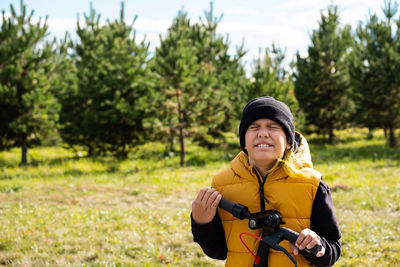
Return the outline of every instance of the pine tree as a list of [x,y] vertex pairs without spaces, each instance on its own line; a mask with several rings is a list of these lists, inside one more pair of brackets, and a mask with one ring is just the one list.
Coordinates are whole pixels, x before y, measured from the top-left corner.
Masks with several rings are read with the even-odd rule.
[[121,7],[120,19],[112,22],[107,20],[104,26],[100,26],[100,16],[91,6],[89,15],[85,15],[85,21],[84,25],[77,24],[77,33],[79,40],[72,45],[73,52],[72,56],[76,64],[77,86],[65,92],[61,98],[62,108],[61,122],[63,126],[61,132],[63,139],[70,145],[83,145],[88,151],[89,155],[103,154],[110,151],[119,156],[126,157],[130,147],[143,142],[144,138],[144,129],[143,122],[147,115],[148,98],[150,91],[147,62],[148,52],[148,45],[143,41],[137,44],[133,27],[136,17],[132,24],[127,24],[124,19],[124,6],[122,2]]
[[198,100],[194,92],[193,78],[198,69],[196,54],[197,52],[193,42],[191,25],[186,13],[180,11],[168,31],[164,39],[160,36],[160,47],[157,48],[154,60],[154,71],[159,75],[160,81],[158,87],[161,92],[161,100],[164,104],[160,109],[164,108],[164,113],[166,116],[161,118],[163,124],[168,126],[169,134],[172,136],[178,133],[180,148],[180,164],[182,167],[185,163],[185,137],[187,129],[189,125],[188,119],[193,111],[192,108]]
[[[295,116],[299,117],[298,104],[294,94],[294,86],[291,75],[284,67],[285,51],[273,44],[272,45],[271,49],[266,48],[263,58],[261,55],[261,48],[260,53],[253,65],[251,84],[249,91],[249,99],[261,96],[271,96],[282,101],[288,105]],[[301,118],[297,118],[298,121]]]
[[54,132],[58,118],[59,106],[51,90],[52,80],[56,67],[54,60],[56,53],[56,41],[45,40],[48,33],[47,18],[36,23],[31,22],[34,12],[27,13],[26,5],[20,0],[20,14],[16,13],[14,6],[10,5],[11,16],[7,18],[3,9],[0,41],[0,149],[6,149],[12,147],[21,147],[22,151],[21,160],[22,165],[27,164],[27,154],[28,148],[44,139],[50,132]]
[[322,134],[329,134],[329,142],[333,142],[334,134],[334,130],[345,127],[354,111],[354,105],[349,97],[349,82],[347,66],[347,58],[352,42],[352,37],[350,31],[350,26],[340,27],[340,23],[338,13],[337,6],[329,6],[327,15],[321,14],[321,20],[319,23],[319,29],[313,31],[311,38],[312,45],[308,47],[308,56],[304,58],[297,54],[296,68],[295,77],[295,94],[300,107],[306,115],[306,122],[310,130]]
[[161,39],[160,46],[156,51],[153,63],[154,72],[159,76],[160,113],[162,114],[159,123],[163,125],[162,130],[170,137],[170,141],[172,145],[174,136],[179,136],[181,165],[185,165],[185,138],[190,137],[209,148],[219,143],[215,140],[222,137],[224,131],[231,131],[233,125],[238,119],[237,105],[247,85],[244,69],[240,62],[245,53],[242,47],[237,48],[237,53],[233,57],[229,55],[229,40],[216,33],[217,26],[222,17],[214,17],[212,3],[209,11],[205,11],[205,20],[200,23],[191,24],[185,11],[180,11],[174,20],[165,37]]
[[206,145],[209,149],[223,142],[223,133],[237,131],[237,123],[240,118],[241,110],[243,103],[247,102],[246,95],[248,88],[248,80],[243,66],[241,61],[246,52],[243,48],[243,44],[236,48],[236,52],[232,57],[229,53],[230,48],[228,36],[223,36],[217,33],[218,26],[223,16],[214,16],[213,3],[210,3],[210,9],[204,12],[204,21],[201,17],[201,22],[198,27],[193,29],[201,30],[195,34],[195,43],[198,53],[197,58],[200,69],[196,76],[196,85],[201,93],[199,96],[201,100],[197,102],[198,106],[195,127],[193,131],[194,140],[198,141],[202,145]]
[[[389,145],[394,148],[397,144],[397,139],[395,134],[395,130],[400,124],[400,79],[398,74],[400,69],[400,39],[399,20],[396,21],[393,19],[398,10],[398,6],[397,2],[393,3],[390,1],[383,6],[383,12],[385,16],[385,20],[380,20],[376,14],[371,15],[365,25],[360,24],[357,29],[357,43],[351,57],[350,72],[354,98],[357,104],[359,117],[358,120],[370,129],[380,127],[389,130]],[[392,31],[397,28],[395,32]]]

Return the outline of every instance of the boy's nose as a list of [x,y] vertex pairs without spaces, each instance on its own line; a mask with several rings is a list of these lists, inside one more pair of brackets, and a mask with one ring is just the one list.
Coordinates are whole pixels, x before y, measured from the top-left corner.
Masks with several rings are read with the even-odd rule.
[[258,133],[258,136],[261,137],[269,137],[269,132],[267,128],[263,127],[261,127]]

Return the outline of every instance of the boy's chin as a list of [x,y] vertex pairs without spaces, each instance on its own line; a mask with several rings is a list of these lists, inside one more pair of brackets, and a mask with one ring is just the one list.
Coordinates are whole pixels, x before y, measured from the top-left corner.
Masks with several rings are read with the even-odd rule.
[[277,157],[273,155],[270,153],[255,153],[255,155],[250,156],[253,160],[257,162],[272,161],[277,160]]

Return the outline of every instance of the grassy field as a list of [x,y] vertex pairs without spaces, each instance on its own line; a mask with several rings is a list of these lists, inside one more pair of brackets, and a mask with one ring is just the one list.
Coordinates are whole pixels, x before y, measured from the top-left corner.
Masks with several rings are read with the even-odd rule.
[[[238,148],[227,151],[208,151],[193,145],[189,145],[187,157],[188,166],[180,169],[178,155],[165,153],[163,144],[153,143],[141,147],[131,153],[129,159],[121,161],[106,157],[93,159],[77,157],[70,151],[60,148],[40,148],[29,150],[30,166],[18,167],[20,154],[18,149],[0,153],[0,265],[11,266],[223,266],[224,262],[208,259],[192,240],[189,217],[192,201],[199,189],[210,184],[211,177],[220,170],[229,166],[229,162],[237,152]],[[309,138],[315,168],[324,174],[324,180],[331,186],[336,212],[342,229],[343,255],[335,266],[400,266],[400,150],[387,148],[381,132],[377,132],[374,140],[365,140],[366,131],[356,129],[351,131],[338,133],[341,141],[334,145],[326,145],[317,138]]]

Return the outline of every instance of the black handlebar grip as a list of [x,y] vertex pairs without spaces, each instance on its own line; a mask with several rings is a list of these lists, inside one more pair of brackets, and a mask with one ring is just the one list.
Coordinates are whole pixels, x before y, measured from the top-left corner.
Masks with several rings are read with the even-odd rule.
[[307,248],[307,252],[308,251],[314,255],[315,255],[322,249],[322,245],[318,244],[316,245],[312,248],[308,250]]
[[[286,239],[290,242],[294,244],[295,244],[296,241],[299,235],[298,233],[288,228],[282,227],[281,228],[282,230]],[[322,249],[322,245],[318,244],[313,247],[314,248],[309,249],[305,249],[309,252],[315,255]]]
[[299,235],[298,233],[290,229],[285,227],[281,227],[281,232],[282,230],[285,237],[285,239],[294,244],[295,244],[296,241]]
[[250,212],[249,212],[247,207],[240,204],[237,204],[230,201],[224,198],[221,198],[221,200],[218,206],[222,209],[230,213],[237,218],[241,220],[245,219],[245,218],[249,219],[250,217]]
[[220,202],[218,206],[220,208],[230,213],[232,213],[233,208],[235,204],[235,203],[232,202],[224,198],[221,198]]

